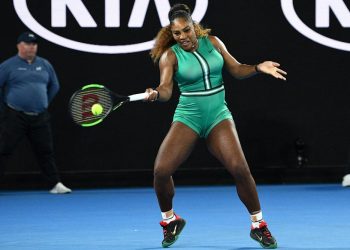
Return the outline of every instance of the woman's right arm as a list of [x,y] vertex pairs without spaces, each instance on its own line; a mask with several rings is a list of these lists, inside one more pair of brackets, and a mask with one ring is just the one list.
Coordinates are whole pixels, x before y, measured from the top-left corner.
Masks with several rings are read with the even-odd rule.
[[164,52],[160,59],[159,63],[160,75],[160,83],[158,87],[154,89],[150,88],[146,89],[146,93],[150,94],[146,100],[151,102],[157,100],[162,102],[166,102],[167,101],[171,98],[172,94],[173,86],[173,81],[174,69],[177,62],[176,56],[174,52],[173,52],[171,48],[170,48],[165,52]]

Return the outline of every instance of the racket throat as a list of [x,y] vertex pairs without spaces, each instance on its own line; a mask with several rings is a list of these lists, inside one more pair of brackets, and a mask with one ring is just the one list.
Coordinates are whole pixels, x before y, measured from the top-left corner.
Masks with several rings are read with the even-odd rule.
[[115,110],[124,104],[126,101],[122,101],[124,102],[117,103],[113,108],[113,112]]

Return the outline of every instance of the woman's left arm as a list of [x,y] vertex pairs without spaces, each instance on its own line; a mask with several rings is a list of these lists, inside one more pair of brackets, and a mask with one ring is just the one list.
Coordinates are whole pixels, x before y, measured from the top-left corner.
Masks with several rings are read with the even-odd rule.
[[214,36],[209,36],[210,41],[223,57],[225,65],[225,67],[232,76],[239,79],[247,78],[257,74],[258,73],[264,73],[272,76],[278,79],[286,80],[285,76],[288,73],[279,68],[280,64],[276,62],[270,61],[265,61],[256,65],[252,65],[242,64],[237,61],[228,51],[226,47],[222,41],[218,38]]

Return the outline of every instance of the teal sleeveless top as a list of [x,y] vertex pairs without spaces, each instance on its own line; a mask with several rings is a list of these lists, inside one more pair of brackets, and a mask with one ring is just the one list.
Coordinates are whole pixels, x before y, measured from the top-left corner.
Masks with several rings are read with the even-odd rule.
[[198,38],[198,49],[192,52],[188,52],[182,49],[180,45],[176,44],[171,47],[177,58],[178,64],[178,68],[175,73],[174,78],[177,82],[182,95],[201,95],[214,94],[218,91],[222,91],[224,87],[223,85],[222,70],[224,63],[224,61],[221,55],[214,47],[208,37]]

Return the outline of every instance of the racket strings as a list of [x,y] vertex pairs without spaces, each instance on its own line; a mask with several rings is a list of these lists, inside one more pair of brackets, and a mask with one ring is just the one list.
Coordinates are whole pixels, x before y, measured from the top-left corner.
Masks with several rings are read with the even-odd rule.
[[[108,115],[108,114],[113,108],[113,101],[108,91],[101,89],[87,89],[81,91],[77,93],[71,101],[71,111],[72,117],[75,122],[79,124],[94,122]],[[91,109],[92,105],[97,103],[103,106],[103,112],[98,115],[93,115]]]

